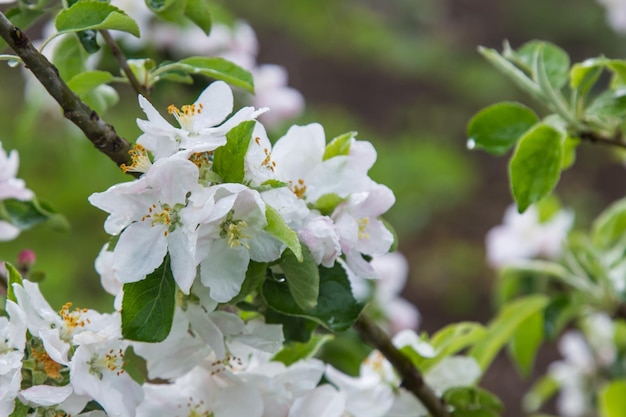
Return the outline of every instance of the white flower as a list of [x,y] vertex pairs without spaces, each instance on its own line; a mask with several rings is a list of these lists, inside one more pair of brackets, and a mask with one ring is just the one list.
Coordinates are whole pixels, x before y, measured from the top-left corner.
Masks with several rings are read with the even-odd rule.
[[622,0],[598,0],[598,3],[605,7],[606,11],[606,17],[609,22],[611,26],[616,32],[625,33],[626,31],[626,3]]
[[221,184],[207,189],[212,196],[208,201],[214,201],[201,211],[198,232],[197,260],[200,264],[200,277],[203,284],[211,289],[211,297],[219,302],[227,302],[239,293],[250,261],[269,262],[278,259],[283,249],[283,245],[269,234],[263,230],[267,224],[265,213],[265,204],[258,193],[241,184]]
[[19,162],[19,157],[16,150],[12,151],[7,155],[0,142],[0,200],[11,198],[14,198],[20,200],[27,200],[33,197],[32,191],[26,189],[24,181],[16,178]]
[[123,369],[126,342],[112,339],[102,341],[98,343],[88,343],[79,345],[72,357],[70,364],[70,381],[75,393],[82,395],[88,395],[100,404],[109,416],[130,417],[135,415],[135,411],[143,396],[141,388]]
[[224,417],[261,417],[263,412],[263,403],[258,389],[253,385],[242,381],[231,373],[227,371],[208,370],[200,366],[170,384],[144,384],[143,388],[145,393],[144,401],[140,404],[137,410],[137,417],[205,416]]
[[0,317],[0,416],[9,416],[13,411],[16,397],[20,389],[22,373],[22,362],[26,340],[26,316],[20,307],[12,301],[8,300],[6,303],[6,310],[11,318]]
[[363,141],[352,141],[349,155],[340,155],[324,160],[324,154],[326,147],[326,142],[323,127],[315,123],[304,126],[292,126],[284,136],[278,140],[272,149],[267,145],[261,146],[269,161],[269,166],[274,178],[289,184],[289,189],[298,197],[309,203],[314,203],[322,196],[326,194],[335,194],[341,198],[345,198],[352,193],[370,190],[374,182],[367,176],[367,172],[377,157],[371,144]]
[[170,254],[172,274],[182,292],[188,293],[196,274],[196,266],[194,262],[197,224],[186,223],[184,212],[188,194],[199,188],[197,167],[188,160],[176,158],[157,160],[145,176],[132,182],[114,185],[104,192],[92,194],[88,200],[95,206],[110,213],[105,223],[105,230],[112,235],[121,234],[113,252],[113,268],[116,279],[122,283],[135,282],[143,279],[163,263],[166,252]]
[[337,258],[341,253],[340,239],[335,225],[331,218],[327,216],[318,215],[312,217],[303,227],[298,230],[298,234],[301,240],[306,244],[312,255],[315,261],[318,265],[322,265],[329,268],[333,266]]
[[350,268],[358,275],[364,278],[374,278],[379,277],[368,262],[364,260],[361,254],[370,255],[381,255],[387,252],[393,243],[394,239],[393,235],[378,218],[388,210],[395,202],[395,197],[390,189],[382,185],[376,185],[370,191],[352,194],[348,200],[338,206],[332,215],[339,233],[342,251]]
[[560,255],[562,248],[562,243],[573,224],[574,216],[570,211],[561,211],[555,214],[548,220],[542,223],[539,219],[539,214],[536,206],[531,206],[522,214],[517,213],[517,208],[513,205],[508,207],[505,213],[503,224],[493,228],[487,233],[486,242],[487,257],[491,267],[498,268],[522,260],[540,256],[553,259]]
[[191,153],[212,151],[226,143],[226,134],[234,127],[246,120],[252,120],[267,109],[256,110],[252,107],[244,107],[226,121],[226,117],[233,111],[233,96],[230,87],[222,81],[216,81],[208,86],[200,95],[194,104],[182,106],[181,110],[172,105],[167,110],[174,116],[181,127],[175,127],[165,120],[146,98],[140,95],[139,103],[149,120],[136,119],[138,126],[145,133],[138,138],[137,143],[145,147],[158,159],[170,156],[180,152],[187,158]]
[[21,285],[17,284],[13,285],[18,304],[24,310],[29,331],[33,336],[41,339],[47,354],[52,360],[60,364],[67,365],[69,361],[68,355],[74,336],[84,331],[97,332],[109,326],[111,322],[109,315],[101,315],[93,310],[81,309],[70,310],[71,303],[66,303],[58,314],[53,310],[43,296],[37,284],[24,280]]

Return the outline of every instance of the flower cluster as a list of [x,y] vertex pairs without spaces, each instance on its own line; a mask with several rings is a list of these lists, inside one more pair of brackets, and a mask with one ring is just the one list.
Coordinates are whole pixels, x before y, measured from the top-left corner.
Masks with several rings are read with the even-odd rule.
[[[144,173],[133,182],[114,185],[105,192],[93,194],[89,199],[92,204],[110,213],[105,223],[106,232],[118,236],[113,252],[110,268],[115,279],[122,283],[139,282],[163,263],[166,253],[170,258],[174,279],[183,293],[188,294],[197,277],[209,290],[211,298],[219,302],[227,302],[239,293],[250,261],[273,262],[278,260],[287,246],[268,231],[268,212],[277,213],[283,223],[295,231],[308,248],[317,264],[330,267],[337,261],[345,262],[345,268],[361,278],[374,278],[378,275],[364,257],[388,253],[394,236],[378,218],[395,202],[390,189],[371,180],[367,173],[377,156],[370,142],[355,141],[353,134],[345,135],[327,146],[323,129],[320,125],[294,126],[272,146],[262,125],[254,121],[252,135],[239,144],[246,150],[240,167],[230,166],[232,149],[226,146],[229,136],[246,121],[252,121],[266,109],[243,108],[231,116],[233,99],[230,88],[224,82],[215,82],[205,90],[194,104],[178,108],[170,106],[169,111],[178,121],[179,127],[171,126],[143,96],[138,99],[149,120],[137,120],[143,134],[138,138],[133,165],[125,169]],[[237,178],[239,182],[228,182],[228,178]]]

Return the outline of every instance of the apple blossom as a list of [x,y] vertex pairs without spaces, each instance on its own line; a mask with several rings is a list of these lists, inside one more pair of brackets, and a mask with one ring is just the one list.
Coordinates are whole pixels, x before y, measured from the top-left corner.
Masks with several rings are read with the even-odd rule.
[[234,127],[247,120],[252,120],[267,109],[256,110],[252,107],[244,107],[227,120],[227,116],[233,111],[233,96],[230,87],[222,81],[216,81],[207,87],[193,104],[183,106],[179,109],[172,105],[168,107],[168,112],[174,116],[180,127],[175,127],[165,120],[146,98],[139,96],[139,103],[149,120],[136,119],[138,126],[145,133],[138,138],[137,143],[149,150],[158,159],[170,156],[182,151],[186,157],[195,152],[202,152],[211,151],[226,143],[226,134]]
[[540,222],[538,209],[534,206],[530,206],[523,214],[519,214],[515,206],[511,205],[507,209],[504,216],[503,224],[493,228],[487,233],[486,240],[487,260],[492,267],[497,268],[522,260],[540,256],[553,259],[560,255],[563,241],[573,224],[574,218],[570,211],[560,211],[544,222]]
[[142,280],[163,262],[165,256],[169,251],[173,276],[181,290],[187,293],[192,284],[196,274],[194,262],[197,224],[186,224],[184,218],[185,207],[189,194],[199,189],[197,167],[187,159],[174,158],[158,160],[144,176],[132,182],[114,185],[105,192],[92,194],[88,200],[95,206],[110,213],[105,223],[105,230],[112,235],[121,234],[114,250],[113,270],[117,280],[124,283]]
[[250,260],[258,262],[270,262],[279,258],[283,250],[283,245],[263,229],[267,225],[265,204],[258,192],[240,184],[220,184],[207,189],[211,196],[209,200],[214,202],[200,209],[197,250],[197,261],[200,265],[200,276],[202,283],[211,289],[211,297],[219,302],[226,302],[238,294],[246,273]]
[[20,307],[12,301],[8,300],[5,307],[10,317],[0,317],[0,415],[10,415],[14,408],[15,399],[21,387],[22,375],[22,362],[26,341],[26,316]]

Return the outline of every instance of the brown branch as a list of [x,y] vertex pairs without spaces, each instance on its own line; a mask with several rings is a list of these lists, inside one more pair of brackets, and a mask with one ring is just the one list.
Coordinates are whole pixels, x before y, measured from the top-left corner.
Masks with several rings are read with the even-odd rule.
[[407,357],[399,350],[395,347],[387,334],[369,318],[365,314],[361,314],[354,325],[361,338],[379,351],[391,363],[402,379],[402,386],[417,397],[430,413],[433,417],[450,417],[450,414],[442,401],[426,383],[419,371]]
[[132,161],[128,152],[132,148],[130,143],[116,134],[114,127],[103,121],[98,114],[78,98],[60,77],[57,68],[36,50],[23,32],[9,21],[4,14],[0,13],[0,35],[22,60],[25,64],[62,108],[64,112],[64,116],[81,129],[86,136],[98,150],[105,154],[119,166],[123,164],[130,165]]
[[140,83],[128,65],[126,57],[115,41],[107,30],[100,30],[99,32],[111,50],[112,53],[118,64],[133,88],[137,94],[140,94],[149,100],[150,93],[145,86]]
[[585,140],[590,142],[609,146],[613,146],[621,148],[626,149],[626,144],[619,133],[613,137],[608,137],[593,131],[582,131],[578,136],[581,140]]

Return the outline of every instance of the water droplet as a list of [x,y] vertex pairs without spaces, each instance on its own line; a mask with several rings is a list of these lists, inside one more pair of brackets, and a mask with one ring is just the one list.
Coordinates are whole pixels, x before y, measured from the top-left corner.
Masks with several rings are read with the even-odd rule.
[[476,143],[474,139],[470,138],[471,139],[468,139],[466,144],[467,148],[467,149],[471,150],[475,149],[476,145]]
[[20,63],[20,61],[18,60],[9,60],[7,63],[8,66],[12,68],[13,68],[17,67]]

